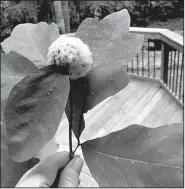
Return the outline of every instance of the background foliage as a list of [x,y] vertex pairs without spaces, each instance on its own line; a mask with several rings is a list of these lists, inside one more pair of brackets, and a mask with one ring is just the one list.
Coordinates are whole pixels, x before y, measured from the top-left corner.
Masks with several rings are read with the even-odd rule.
[[[157,20],[165,21],[170,18],[176,18],[183,17],[183,7],[184,5],[183,0],[166,1],[152,0],[146,0],[124,1],[78,1],[74,0],[69,2],[69,6],[70,24],[71,32],[76,31],[78,27],[83,20],[88,17],[93,17],[99,20],[103,18],[107,15],[124,8],[128,9],[128,11],[131,17],[131,26],[145,27]],[[21,23],[27,23],[25,22],[33,23],[37,23],[41,21],[44,21],[48,23],[55,22],[55,13],[53,9],[53,0],[22,1],[18,0],[14,1],[1,1],[1,24],[0,28],[1,32],[1,41],[8,37],[15,26]]]

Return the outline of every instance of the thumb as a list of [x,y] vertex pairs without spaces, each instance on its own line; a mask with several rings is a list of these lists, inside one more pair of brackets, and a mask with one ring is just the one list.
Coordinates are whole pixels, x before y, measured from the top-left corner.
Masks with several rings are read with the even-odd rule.
[[81,172],[84,162],[82,158],[78,157],[75,158],[69,162],[62,172],[60,178],[58,187],[78,187],[78,186],[80,183],[79,176]]

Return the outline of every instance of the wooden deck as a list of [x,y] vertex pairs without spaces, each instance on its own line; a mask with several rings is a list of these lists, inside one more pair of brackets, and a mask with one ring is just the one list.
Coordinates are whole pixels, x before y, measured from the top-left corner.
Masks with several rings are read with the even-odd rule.
[[[86,127],[81,137],[82,142],[90,139],[103,136],[108,134],[113,131],[120,130],[132,124],[140,124],[149,127],[156,127],[167,124],[183,122],[183,109],[179,107],[173,99],[164,90],[160,85],[155,83],[133,79],[132,79],[129,85],[123,90],[114,96],[110,97],[94,108],[85,114]],[[68,150],[68,122],[64,114],[64,118],[57,132],[55,141],[60,144],[59,151]],[[84,165],[81,175],[81,182],[80,186],[87,187],[98,187],[97,183],[92,177],[87,166],[88,165]],[[73,139],[74,149],[77,143],[75,138],[73,135]],[[83,157],[80,149],[76,151]]]

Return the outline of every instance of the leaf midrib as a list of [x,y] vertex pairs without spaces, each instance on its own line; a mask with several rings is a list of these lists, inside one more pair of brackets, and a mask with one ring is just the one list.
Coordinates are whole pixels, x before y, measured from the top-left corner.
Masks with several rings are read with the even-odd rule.
[[133,159],[120,157],[116,156],[111,156],[113,155],[108,154],[95,150],[92,149],[87,147],[84,145],[81,146],[88,150],[93,152],[107,156],[113,158],[118,159],[122,159],[132,161],[138,161],[138,162],[153,164],[161,166],[169,166],[167,167],[182,169],[183,171],[183,168],[181,167],[171,165],[167,164],[163,164],[155,162],[151,162],[139,160],[135,160]]

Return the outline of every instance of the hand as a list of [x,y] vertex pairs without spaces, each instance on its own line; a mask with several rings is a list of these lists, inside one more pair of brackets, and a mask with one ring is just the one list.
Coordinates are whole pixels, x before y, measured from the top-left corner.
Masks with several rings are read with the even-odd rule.
[[43,161],[39,163],[32,168],[23,175],[17,184],[16,187],[50,187],[54,183],[57,173],[58,170],[64,168],[60,176],[58,187],[77,187],[80,183],[79,176],[84,163],[83,159],[78,156],[74,156],[74,157],[69,163],[69,153],[67,152],[58,152],[54,154],[49,156],[48,156],[42,160]]

